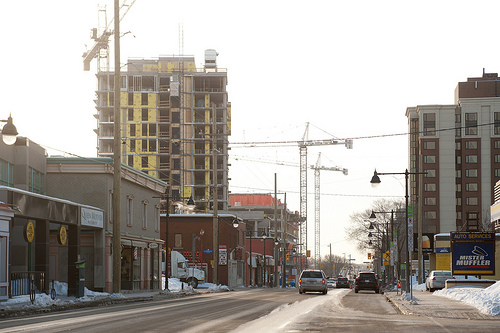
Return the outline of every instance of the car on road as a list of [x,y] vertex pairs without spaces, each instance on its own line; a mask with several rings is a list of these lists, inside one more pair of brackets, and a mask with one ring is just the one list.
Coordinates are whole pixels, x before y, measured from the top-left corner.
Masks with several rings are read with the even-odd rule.
[[454,276],[453,276],[451,271],[441,270],[434,270],[436,271],[431,271],[429,276],[427,277],[426,282],[426,290],[428,290],[432,292],[436,289],[441,289],[445,287],[445,281],[449,279],[454,279]]
[[301,274],[299,280],[298,289],[300,294],[310,291],[311,292],[320,292],[323,294],[327,294],[328,290],[325,273],[321,270],[304,270]]
[[336,288],[348,288],[350,287],[348,278],[344,277],[340,277],[337,279]]
[[330,288],[335,288],[336,286],[336,279],[332,278],[328,278],[327,281],[327,287]]
[[379,281],[376,274],[372,271],[362,271],[364,272],[359,272],[358,275],[355,280],[354,285],[354,289],[355,293],[357,293],[361,290],[372,290],[376,292],[374,293],[379,293],[380,291],[380,286]]

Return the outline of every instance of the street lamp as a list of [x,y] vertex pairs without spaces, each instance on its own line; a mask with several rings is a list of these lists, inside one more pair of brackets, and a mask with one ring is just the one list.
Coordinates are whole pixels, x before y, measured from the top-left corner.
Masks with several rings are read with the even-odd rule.
[[410,174],[427,174],[427,172],[409,172],[407,168],[404,173],[379,173],[375,170],[372,178],[370,182],[374,188],[381,183],[380,179],[377,175],[405,175],[405,207],[406,231],[405,229],[406,249],[406,292],[410,292],[410,297],[412,300],[412,293],[410,280],[411,276],[410,272],[411,268],[411,262],[409,250],[408,233],[409,229],[408,228],[408,210],[409,202],[408,183],[408,179]]
[[18,133],[16,128],[14,124],[13,123],[12,118],[9,114],[9,116],[7,120],[0,120],[0,122],[6,122],[6,123],[2,129],[1,133],[3,142],[8,145],[12,145],[16,142]]
[[[392,267],[394,262],[398,263],[397,262],[397,258],[393,249],[394,245],[397,250],[397,241],[395,241],[394,233],[393,228],[394,230],[394,210],[388,211],[378,211],[376,212],[372,210],[371,214],[369,218],[370,221],[375,222],[377,218],[376,213],[386,214],[391,213],[390,231],[387,221],[386,224],[386,244],[388,249],[391,253],[391,257],[389,273],[388,279],[391,284],[391,289],[394,281],[393,276],[394,271]],[[389,238],[391,241],[389,244]],[[389,237],[389,232],[391,236]]]

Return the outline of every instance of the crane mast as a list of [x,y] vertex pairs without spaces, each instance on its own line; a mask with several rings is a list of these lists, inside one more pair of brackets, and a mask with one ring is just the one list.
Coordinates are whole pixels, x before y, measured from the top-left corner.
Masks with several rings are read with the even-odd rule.
[[344,139],[308,140],[309,123],[306,123],[306,128],[302,140],[298,142],[300,157],[300,226],[299,231],[300,241],[299,250],[302,255],[305,255],[307,248],[307,147],[312,146],[335,145],[344,144],[347,149],[352,149],[353,143],[351,139]]
[[[89,71],[92,59],[97,58],[98,66],[98,71],[104,70],[105,71],[109,71],[109,39],[114,33],[114,31],[110,29],[112,22],[113,24],[114,16],[108,24],[107,20],[106,9],[104,6],[103,8],[98,8],[98,22],[99,28],[95,28],[91,29],[91,38],[94,42],[93,46],[88,50],[83,53],[82,58],[83,56],[84,71]],[[124,0],[119,9],[120,14],[119,17],[120,22],[130,9],[136,0]],[[101,68],[101,60],[105,59],[105,66]]]
[[333,171],[338,171],[343,172],[344,176],[348,174],[348,170],[344,168],[338,167],[327,167],[321,166],[321,153],[318,153],[318,157],[317,161],[315,165],[311,165],[310,168],[314,170],[315,178],[315,261],[316,269],[320,269],[321,256],[320,255],[320,170]]

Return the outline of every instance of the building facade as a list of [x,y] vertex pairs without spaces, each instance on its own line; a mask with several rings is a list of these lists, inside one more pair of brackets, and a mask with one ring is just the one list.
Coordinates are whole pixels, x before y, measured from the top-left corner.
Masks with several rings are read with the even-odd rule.
[[426,175],[410,175],[410,198],[414,212],[422,212],[414,221],[422,224],[422,234],[434,234],[455,231],[492,231],[490,216],[490,207],[494,201],[493,193],[495,184],[500,178],[500,80],[497,73],[483,73],[482,77],[470,78],[465,82],[458,83],[455,92],[455,105],[426,105],[406,108],[409,127],[409,172],[426,172]]
[[[120,114],[121,136],[124,140],[121,153],[123,163],[142,171],[169,184],[172,201],[181,201],[192,196],[199,211],[209,212],[213,203],[211,192],[214,168],[216,170],[218,189],[218,209],[227,209],[228,181],[228,139],[231,129],[231,107],[226,89],[227,83],[227,71],[217,67],[215,50],[205,50],[205,67],[196,69],[194,56],[161,56],[155,59],[129,59],[125,71],[121,72],[121,110]],[[97,75],[98,83],[96,105],[98,157],[112,157],[113,147],[114,72],[100,71]]]
[[[163,242],[160,236],[160,198],[167,188],[167,184],[157,179],[130,167],[122,165],[121,194],[121,246],[122,250],[121,259],[121,290],[147,290],[160,288],[161,251]],[[81,252],[89,262],[99,264],[87,265],[87,274],[89,279],[95,275],[103,278],[98,285],[93,285],[95,289],[111,292],[112,288],[112,269],[113,257],[112,253],[113,231],[113,160],[109,158],[72,158],[51,157],[47,159],[47,193],[63,198],[101,209],[103,216],[101,226],[105,231],[101,236],[82,230],[80,234]]]

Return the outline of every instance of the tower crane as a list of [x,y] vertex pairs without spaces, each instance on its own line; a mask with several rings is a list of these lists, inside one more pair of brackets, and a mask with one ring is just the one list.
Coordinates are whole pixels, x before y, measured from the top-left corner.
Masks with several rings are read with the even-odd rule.
[[300,236],[300,252],[304,255],[304,246],[307,251],[307,147],[312,146],[335,145],[344,144],[347,149],[352,149],[353,144],[352,139],[344,139],[346,140],[338,139],[314,140],[308,140],[309,122],[306,124],[306,128],[302,140],[298,142],[300,157],[300,228],[299,232]]
[[[101,58],[106,59],[106,65],[104,68],[105,72],[109,70],[109,38],[115,33],[110,28],[113,22],[114,16],[108,24],[107,22],[106,9],[98,9],[98,16],[102,13],[104,16],[104,28],[95,28],[91,29],[91,39],[95,41],[94,45],[92,46],[90,50],[84,52],[82,56],[83,57],[84,71],[89,71],[92,59],[97,58],[98,64],[98,71],[101,71]],[[119,9],[119,20],[120,22],[130,9],[136,0],[124,0]],[[101,23],[99,17],[98,18],[99,24]]]
[[320,269],[319,264],[321,260],[320,251],[320,170],[335,171],[341,171],[344,175],[348,175],[348,170],[344,168],[338,167],[327,167],[321,166],[321,153],[318,153],[318,157],[317,161],[315,165],[311,165],[310,168],[314,170],[315,178],[315,261],[316,269]]

